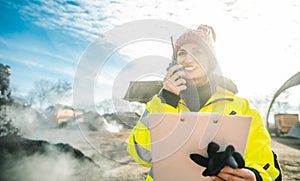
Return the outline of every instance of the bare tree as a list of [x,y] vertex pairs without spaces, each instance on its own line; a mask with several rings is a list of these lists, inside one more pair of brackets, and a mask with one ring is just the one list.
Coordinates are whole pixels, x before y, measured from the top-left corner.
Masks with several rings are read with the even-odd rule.
[[257,109],[261,112],[265,112],[270,100],[270,98],[266,96],[265,97],[261,96],[257,97],[253,97],[249,99],[250,103]]
[[53,86],[52,86],[51,82],[50,82],[46,80],[41,80],[37,82],[35,82],[35,88],[33,92],[35,93],[34,95],[41,108],[43,107],[47,100],[50,96],[51,95],[53,90]]
[[58,80],[58,81],[52,84],[52,91],[49,97],[48,98],[48,102],[51,104],[58,104],[56,103],[63,99],[71,96],[71,92],[72,88],[71,83],[65,80]]
[[286,113],[288,111],[289,107],[289,102],[290,92],[287,90],[286,90],[280,94],[276,99],[274,103],[273,102],[272,110],[274,110],[274,112],[279,113]]
[[58,80],[58,81],[54,83],[46,80],[42,80],[35,82],[35,84],[34,89],[29,92],[28,97],[28,102],[32,103],[36,102],[39,106],[41,108],[49,104],[56,104],[58,100],[59,100],[66,97],[71,95],[71,87],[72,89],[71,83],[65,80]]

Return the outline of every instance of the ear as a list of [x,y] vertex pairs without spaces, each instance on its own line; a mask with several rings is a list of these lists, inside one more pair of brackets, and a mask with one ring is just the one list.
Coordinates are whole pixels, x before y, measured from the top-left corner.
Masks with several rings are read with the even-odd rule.
[[196,163],[201,166],[206,167],[208,166],[208,158],[206,158],[199,154],[190,154],[190,158]]

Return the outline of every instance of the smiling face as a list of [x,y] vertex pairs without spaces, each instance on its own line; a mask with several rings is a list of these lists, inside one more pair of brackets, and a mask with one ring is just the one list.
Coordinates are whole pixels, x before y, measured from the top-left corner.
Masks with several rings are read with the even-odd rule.
[[198,44],[194,43],[188,43],[184,44],[178,49],[177,54],[177,58],[178,64],[179,64],[183,65],[184,69],[187,74],[187,78],[191,79],[194,83],[195,85],[200,86],[206,83],[208,80],[207,74],[208,70],[208,62],[209,60],[207,54]]

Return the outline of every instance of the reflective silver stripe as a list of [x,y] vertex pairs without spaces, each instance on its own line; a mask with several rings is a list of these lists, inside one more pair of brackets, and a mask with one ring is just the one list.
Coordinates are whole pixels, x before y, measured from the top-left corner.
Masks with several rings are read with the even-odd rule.
[[[152,159],[151,152],[147,150],[139,144],[136,141],[135,137],[133,136],[134,145],[137,153],[140,158],[144,161],[148,163],[151,163]],[[141,121],[148,129],[149,127],[149,122],[147,118],[147,117],[149,113],[149,111],[145,109],[145,110],[141,117],[139,121]]]
[[144,161],[148,163],[151,163],[152,159],[152,157],[151,152],[147,150],[137,143],[134,136],[133,135],[134,144],[136,151],[139,157]]
[[140,119],[141,122],[148,128],[149,128],[149,119],[148,121],[147,117],[149,113],[149,112],[146,108]]
[[151,178],[153,179],[154,178],[153,173],[153,168],[152,166],[149,172],[149,176],[153,177]]

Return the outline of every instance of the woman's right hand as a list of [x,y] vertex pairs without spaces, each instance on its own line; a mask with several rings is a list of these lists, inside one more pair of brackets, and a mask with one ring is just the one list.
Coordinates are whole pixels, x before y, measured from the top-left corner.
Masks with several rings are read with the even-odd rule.
[[163,88],[177,95],[183,90],[184,90],[188,87],[184,84],[186,84],[186,80],[182,77],[186,77],[186,73],[182,69],[183,66],[178,64],[168,69],[167,73],[164,79],[163,86]]

